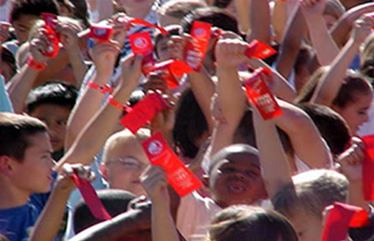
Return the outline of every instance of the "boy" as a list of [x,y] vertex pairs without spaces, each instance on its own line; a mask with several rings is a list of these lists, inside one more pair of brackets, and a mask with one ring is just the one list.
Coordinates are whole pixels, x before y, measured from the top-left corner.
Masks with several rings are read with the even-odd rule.
[[49,191],[52,180],[52,172],[53,160],[51,156],[52,152],[52,148],[46,126],[40,121],[35,118],[26,116],[8,113],[0,113],[0,219],[0,232],[12,241],[24,240],[28,237],[28,233],[34,224],[44,206],[45,202],[42,195],[32,195],[32,193],[45,193]]
[[66,127],[66,123],[77,98],[77,89],[73,86],[57,82],[50,82],[36,88],[29,93],[26,103],[27,112],[28,114],[41,120],[48,126],[48,133],[51,139],[51,143],[53,148],[53,156],[54,160],[59,160],[62,156],[64,152],[64,146]]

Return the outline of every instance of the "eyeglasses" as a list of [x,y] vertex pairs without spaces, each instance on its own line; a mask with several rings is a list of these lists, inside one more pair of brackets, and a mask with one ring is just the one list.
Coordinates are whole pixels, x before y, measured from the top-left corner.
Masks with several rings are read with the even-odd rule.
[[114,159],[107,162],[106,161],[106,165],[117,163],[119,164],[127,170],[138,171],[144,170],[147,165],[147,164],[141,162],[137,159],[133,157],[122,157],[120,158]]

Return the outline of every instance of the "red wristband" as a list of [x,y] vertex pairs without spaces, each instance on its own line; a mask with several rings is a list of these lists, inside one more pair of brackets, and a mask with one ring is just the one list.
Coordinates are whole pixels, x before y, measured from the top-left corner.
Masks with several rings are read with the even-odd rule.
[[96,83],[92,81],[91,80],[88,84],[88,87],[92,89],[94,89],[99,91],[103,94],[107,93],[111,94],[113,90],[109,85],[99,85]]
[[44,70],[46,68],[47,64],[36,61],[32,56],[29,56],[29,57],[26,64],[32,69],[38,71]]
[[114,107],[118,109],[124,110],[122,109],[124,109],[124,105],[115,99],[114,98],[113,96],[109,96],[108,103]]

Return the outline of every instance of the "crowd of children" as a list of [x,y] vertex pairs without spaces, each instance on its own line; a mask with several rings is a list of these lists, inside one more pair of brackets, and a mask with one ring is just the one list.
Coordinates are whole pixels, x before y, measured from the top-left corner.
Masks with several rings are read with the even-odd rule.
[[65,0],[0,0],[0,241],[98,240],[209,241],[374,241],[374,100],[374,2],[369,0]]

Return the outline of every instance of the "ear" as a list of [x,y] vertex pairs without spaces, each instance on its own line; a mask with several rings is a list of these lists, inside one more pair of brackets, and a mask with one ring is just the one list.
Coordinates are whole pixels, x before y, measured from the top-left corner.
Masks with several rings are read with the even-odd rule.
[[104,163],[100,163],[99,170],[100,173],[105,180],[108,181],[108,178],[107,169]]
[[207,174],[205,174],[203,175],[201,180],[204,186],[204,187],[209,188],[210,188],[209,183],[209,175]]
[[9,176],[11,173],[13,169],[12,164],[13,161],[11,157],[5,155],[1,155],[3,156],[0,156],[0,174],[7,176]]

